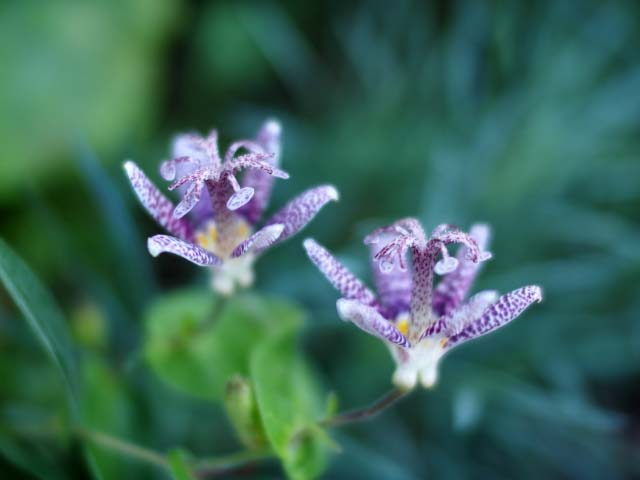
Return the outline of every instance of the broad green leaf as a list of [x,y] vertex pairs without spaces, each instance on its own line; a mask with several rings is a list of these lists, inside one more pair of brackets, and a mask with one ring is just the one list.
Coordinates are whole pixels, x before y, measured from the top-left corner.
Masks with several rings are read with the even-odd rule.
[[324,412],[323,399],[308,367],[296,349],[296,336],[298,329],[296,325],[281,329],[278,333],[265,340],[252,355],[251,372],[255,387],[257,401],[266,434],[272,446],[280,458],[289,477],[295,479],[306,479],[318,477],[325,468],[327,443],[325,432],[316,425],[316,421]]
[[63,316],[51,295],[27,266],[8,246],[4,241],[0,238],[0,279],[11,297],[21,311],[29,326],[35,334],[37,339],[59,370],[66,385],[72,414],[76,413],[78,404],[77,375],[73,351],[68,331]]
[[169,466],[174,480],[195,480],[196,478],[188,465],[186,453],[181,450],[177,449],[169,452],[168,456]]
[[206,290],[183,290],[163,297],[148,311],[145,321],[145,339],[144,354],[147,361],[160,378],[185,393],[209,400],[222,400],[226,383],[234,374],[249,375],[249,356],[254,347],[271,331],[299,321],[302,317],[299,311],[286,303],[267,299],[252,295],[242,295],[226,301],[224,306],[216,305],[216,300],[211,292]]

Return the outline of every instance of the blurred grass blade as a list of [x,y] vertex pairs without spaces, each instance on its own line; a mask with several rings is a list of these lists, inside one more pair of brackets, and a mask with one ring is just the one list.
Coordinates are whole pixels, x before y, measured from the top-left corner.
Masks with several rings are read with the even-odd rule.
[[78,391],[77,374],[71,342],[63,316],[51,295],[27,266],[9,247],[4,241],[0,238],[0,278],[7,291],[20,310],[42,346],[59,370],[65,383],[72,416],[76,416],[78,409]]
[[140,307],[140,303],[151,296],[153,284],[153,278],[148,255],[139,255],[140,249],[131,248],[136,245],[144,245],[142,238],[138,233],[126,205],[123,200],[124,196],[120,193],[107,173],[101,168],[100,163],[95,153],[87,143],[83,141],[76,146],[76,152],[77,163],[86,183],[97,209],[98,217],[102,220],[97,223],[103,226],[104,236],[110,240],[104,244],[112,250],[113,257],[129,267],[125,269],[119,268],[114,272],[119,276],[118,284],[125,286],[122,290],[133,306]]

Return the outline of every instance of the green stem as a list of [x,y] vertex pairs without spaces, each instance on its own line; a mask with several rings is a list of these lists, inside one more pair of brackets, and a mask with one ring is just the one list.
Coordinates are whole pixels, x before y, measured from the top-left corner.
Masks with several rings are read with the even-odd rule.
[[268,448],[262,449],[248,450],[217,457],[198,460],[195,464],[194,469],[198,477],[202,478],[230,472],[238,468],[242,468],[257,462],[264,460],[269,459],[274,457],[274,452]]
[[152,464],[164,469],[169,469],[169,464],[164,455],[149,449],[113,437],[106,434],[81,428],[76,430],[77,435],[81,438],[91,442],[98,446],[114,451],[146,463]]
[[388,392],[369,406],[353,410],[324,419],[318,422],[320,426],[327,427],[336,427],[348,424],[359,422],[373,417],[394,404],[399,400],[408,394],[410,390],[395,388]]

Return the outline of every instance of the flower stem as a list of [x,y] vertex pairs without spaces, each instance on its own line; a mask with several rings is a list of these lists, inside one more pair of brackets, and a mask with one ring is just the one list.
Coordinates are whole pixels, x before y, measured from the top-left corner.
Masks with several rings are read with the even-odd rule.
[[75,431],[79,437],[85,440],[92,442],[96,445],[112,451],[120,453],[128,457],[165,469],[169,469],[169,464],[165,456],[157,452],[102,433],[86,429],[80,428]]
[[248,450],[230,454],[223,456],[198,460],[194,466],[194,470],[198,477],[203,478],[232,472],[240,468],[244,468],[255,463],[274,457],[274,452],[269,448]]
[[408,394],[410,390],[395,388],[388,392],[369,406],[339,414],[326,418],[318,422],[320,426],[327,427],[336,427],[348,424],[359,422],[373,417],[394,404],[399,400]]

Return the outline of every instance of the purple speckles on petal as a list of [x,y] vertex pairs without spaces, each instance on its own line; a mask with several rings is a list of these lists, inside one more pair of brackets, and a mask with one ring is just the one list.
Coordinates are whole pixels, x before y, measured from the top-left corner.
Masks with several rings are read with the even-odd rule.
[[155,257],[162,253],[171,253],[179,256],[197,265],[201,266],[220,265],[223,261],[212,253],[205,250],[198,246],[170,236],[164,235],[157,235],[148,239],[148,249],[151,255]]
[[451,348],[472,339],[486,334],[509,323],[516,318],[528,307],[533,303],[542,301],[542,291],[540,287],[536,286],[526,286],[501,296],[497,301],[487,308],[481,316],[468,324],[457,334],[450,337],[446,347]]
[[332,186],[328,185],[313,188],[304,192],[290,201],[269,220],[266,224],[271,224],[280,223],[285,225],[285,229],[278,241],[282,241],[290,237],[305,227],[326,204],[331,201],[337,201],[339,197],[337,190]]
[[284,230],[284,225],[280,224],[274,224],[265,227],[255,233],[235,248],[231,256],[234,258],[239,257],[249,252],[253,252],[258,253],[264,250],[276,242]]
[[343,320],[351,322],[363,330],[386,341],[404,348],[412,348],[406,337],[389,321],[382,316],[375,308],[363,304],[356,300],[343,299],[337,300],[337,307],[338,313]]
[[373,292],[369,289],[356,277],[324,248],[312,239],[306,239],[303,244],[306,251],[309,257],[316,266],[336,289],[347,299],[356,299],[362,304],[374,306],[377,301]]
[[153,218],[164,228],[170,233],[180,238],[187,239],[191,238],[191,230],[190,226],[186,220],[173,217],[174,207],[170,200],[165,197],[137,166],[133,161],[127,161],[124,165],[125,171],[138,198],[144,207]]

